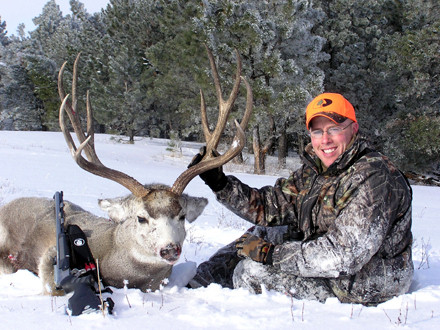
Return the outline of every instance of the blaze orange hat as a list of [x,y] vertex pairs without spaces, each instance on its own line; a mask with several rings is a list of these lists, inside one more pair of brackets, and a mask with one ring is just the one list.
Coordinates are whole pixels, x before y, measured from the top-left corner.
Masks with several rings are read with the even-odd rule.
[[343,122],[347,119],[351,119],[355,122],[357,122],[354,108],[350,102],[344,98],[341,94],[333,93],[323,93],[314,98],[309,104],[306,109],[306,126],[309,130],[310,121],[314,118],[318,116],[322,116],[327,118],[331,120],[337,124]]

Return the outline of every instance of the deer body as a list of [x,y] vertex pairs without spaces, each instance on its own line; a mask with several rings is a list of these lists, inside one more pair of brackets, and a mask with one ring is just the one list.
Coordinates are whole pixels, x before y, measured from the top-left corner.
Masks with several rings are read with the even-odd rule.
[[[179,258],[185,235],[184,218],[193,221],[202,212],[207,203],[206,199],[184,195],[180,197],[185,208],[176,204],[174,216],[160,216],[156,218],[151,217],[133,195],[129,197],[98,201],[111,215],[123,211],[126,219],[117,218],[109,219],[98,217],[76,205],[67,201],[64,202],[65,224],[77,224],[85,232],[93,257],[99,261],[100,272],[105,284],[120,288],[124,286],[124,280],[128,280],[128,286],[145,290],[157,290],[163,280],[169,276],[173,265]],[[22,269],[27,269],[42,277],[44,288],[48,292],[55,293],[53,271],[53,262],[56,255],[55,212],[54,200],[42,198],[18,198],[0,209],[0,270],[6,273]],[[130,214],[129,207],[134,213]]]
[[[171,187],[160,185],[143,185],[125,173],[106,167],[100,160],[95,151],[92,108],[88,92],[86,101],[87,115],[87,130],[83,130],[77,106],[77,86],[79,54],[73,65],[71,103],[63,88],[63,74],[66,63],[61,67],[58,78],[58,91],[62,101],[59,113],[59,124],[71,154],[78,166],[88,172],[116,182],[128,189],[132,194],[127,197],[99,200],[100,207],[108,213],[110,220],[98,217],[69,202],[64,202],[65,224],[77,224],[86,234],[89,246],[94,258],[99,260],[100,270],[104,283],[117,287],[124,286],[124,280],[128,280],[128,286],[148,290],[156,290],[171,271],[173,265],[180,256],[185,235],[184,220],[193,221],[200,215],[207,203],[207,199],[187,196],[183,191],[190,181],[200,173],[223,165],[240,153],[245,145],[244,131],[250,118],[252,107],[252,93],[249,83],[241,77],[241,61],[237,51],[237,66],[235,83],[228,99],[223,99],[219,78],[213,55],[207,47],[207,50],[219,102],[219,117],[215,128],[211,133],[208,123],[204,96],[201,91],[201,113],[203,130],[207,145],[206,155],[202,161],[182,173]],[[0,272],[12,272],[18,269],[28,269],[40,276],[46,290],[53,294],[57,294],[54,287],[53,262],[56,254],[55,231],[55,212],[53,200],[38,198],[20,198],[0,208]],[[235,120],[237,130],[231,147],[222,155],[215,151],[231,110],[237,97],[242,78],[244,80],[247,92],[245,113],[240,124]],[[66,113],[79,142],[77,147],[67,125]]]

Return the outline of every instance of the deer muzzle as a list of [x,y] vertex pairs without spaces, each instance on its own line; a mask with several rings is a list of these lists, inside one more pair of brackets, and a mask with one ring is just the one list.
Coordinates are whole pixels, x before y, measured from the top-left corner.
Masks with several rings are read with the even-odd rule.
[[169,263],[174,264],[179,258],[181,254],[182,249],[180,245],[178,244],[168,244],[168,245],[160,250],[160,256]]

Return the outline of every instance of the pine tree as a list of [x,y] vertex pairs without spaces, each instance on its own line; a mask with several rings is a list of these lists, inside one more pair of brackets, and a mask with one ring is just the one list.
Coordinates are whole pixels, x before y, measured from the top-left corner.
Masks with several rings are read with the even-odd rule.
[[155,125],[157,129],[164,132],[166,138],[171,134],[188,139],[193,139],[202,136],[200,113],[200,99],[199,88],[207,90],[209,64],[202,40],[194,31],[193,19],[197,14],[200,5],[199,1],[177,1],[164,0],[155,2],[151,15],[157,17],[157,31],[158,35],[153,44],[146,49],[146,57],[155,70],[154,89],[152,90],[154,101],[153,107],[157,118]]
[[388,85],[393,82],[383,79],[383,75],[374,64],[381,62],[386,54],[379,49],[380,39],[400,30],[400,23],[399,16],[401,12],[399,2],[388,0],[368,0],[360,2],[353,0],[342,0],[328,1],[324,0],[320,2],[327,16],[322,25],[317,29],[317,33],[326,38],[328,42],[326,46],[331,58],[327,66],[323,67],[325,74],[325,89],[329,92],[337,92],[342,94],[354,105],[357,110],[358,119],[361,123],[361,127],[368,131],[373,132],[378,128],[377,124],[391,114],[392,97],[388,92]]
[[78,83],[78,107],[81,117],[85,118],[85,100],[86,90],[90,88],[90,77],[94,71],[94,62],[90,60],[99,39],[102,34],[102,26],[99,15],[89,15],[81,2],[77,0],[70,0],[71,14],[63,16],[56,2],[51,0],[44,7],[41,15],[34,19],[37,28],[30,33],[31,37],[31,46],[26,49],[25,62],[29,77],[34,84],[34,91],[43,105],[45,112],[42,120],[49,130],[59,130],[58,117],[60,102],[57,87],[58,71],[63,63],[67,61],[67,67],[65,71],[65,84],[67,93],[71,83],[71,68],[78,53],[82,53]]
[[381,132],[385,143],[384,150],[397,161],[402,169],[418,172],[436,173],[440,178],[440,143],[436,142],[440,139],[440,40],[439,36],[440,22],[439,12],[440,8],[438,1],[430,0],[409,0],[403,3],[402,18],[402,30],[390,36],[383,41],[382,47],[388,50],[388,55],[382,65],[383,70],[387,73],[387,78],[395,82],[391,92],[394,98],[394,113]]
[[7,36],[7,32],[8,32],[6,28],[7,25],[6,22],[1,20],[1,15],[0,17],[0,44],[3,46],[7,46],[9,42],[9,38]]
[[34,46],[36,51],[38,51],[46,56],[50,56],[60,49],[58,46],[57,41],[54,37],[58,32],[60,27],[63,23],[64,18],[61,11],[59,7],[54,0],[49,0],[44,6],[41,14],[33,19],[36,29],[30,33],[32,40],[36,43]]
[[351,101],[356,109],[361,128],[376,145],[378,149],[383,151],[404,170],[422,170],[439,168],[439,145],[431,142],[425,131],[417,131],[426,127],[427,119],[432,120],[432,130],[428,135],[438,135],[439,54],[438,21],[439,3],[434,0],[410,0],[404,1],[382,0],[368,0],[361,2],[350,0],[341,0],[329,1],[319,1],[327,16],[323,24],[315,31],[328,40],[326,48],[332,58],[325,67],[325,90],[341,93]]
[[36,26],[35,30],[30,32],[30,38],[27,42],[23,54],[22,60],[29,79],[33,85],[33,92],[37,96],[40,106],[44,109],[44,113],[42,117],[43,125],[50,130],[57,130],[59,126],[58,123],[58,111],[60,103],[57,90],[57,74],[58,70],[66,56],[66,45],[74,42],[75,38],[70,38],[75,34],[66,26],[66,22],[59,7],[54,0],[50,0],[44,6],[41,14],[32,20]]
[[93,63],[95,72],[91,74],[91,86],[95,93],[92,100],[95,111],[95,118],[110,132],[125,134],[130,137],[130,141],[134,141],[134,136],[141,134],[144,128],[148,126],[151,119],[151,114],[150,110],[152,101],[149,93],[152,83],[154,72],[144,54],[152,39],[155,18],[150,15],[151,1],[143,0],[112,0],[102,14],[102,21],[105,28],[105,33],[94,53],[89,55],[95,59],[89,61]]
[[[206,35],[206,42],[215,52],[220,59],[219,63],[233,63],[233,48],[237,49],[243,57],[244,75],[249,78],[254,94],[254,121],[260,125],[259,130],[266,133],[265,137],[271,139],[274,134],[278,136],[289,134],[291,140],[301,141],[304,134],[304,111],[307,104],[316,94],[322,91],[324,76],[318,64],[327,58],[321,49],[325,39],[312,34],[312,29],[324,17],[319,9],[314,9],[310,1],[257,1],[212,0],[203,2],[203,14],[196,22],[199,33]],[[271,116],[276,121],[277,132],[273,133],[267,125]],[[232,76],[223,65],[222,70],[226,69],[222,79],[230,81],[227,77]]]
[[39,130],[43,129],[41,121],[41,108],[33,93],[33,86],[28,77],[27,73],[18,56],[21,52],[21,44],[19,40],[14,39],[5,46],[0,43],[0,130]]

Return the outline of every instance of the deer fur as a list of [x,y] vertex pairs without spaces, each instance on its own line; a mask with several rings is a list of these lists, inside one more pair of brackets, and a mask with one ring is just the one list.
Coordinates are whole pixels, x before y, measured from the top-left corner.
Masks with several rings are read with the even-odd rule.
[[[222,166],[239,154],[245,145],[245,130],[251,115],[253,99],[251,86],[241,75],[241,60],[237,51],[237,65],[235,82],[228,100],[223,100],[219,77],[212,52],[206,46],[219,103],[219,116],[213,132],[210,130],[207,118],[205,100],[201,90],[201,113],[202,125],[207,147],[204,158],[198,163],[184,171],[176,180],[171,187],[161,185],[145,186],[125,173],[106,167],[97,156],[94,143],[93,113],[88,92],[86,99],[87,121],[87,131],[83,130],[77,106],[77,85],[79,54],[73,65],[71,103],[63,88],[63,74],[66,64],[61,67],[58,77],[58,90],[61,101],[59,116],[59,123],[68,147],[75,162],[86,171],[118,183],[127,188],[133,194],[126,197],[99,201],[100,207],[108,213],[110,219],[98,217],[67,201],[64,206],[65,224],[76,224],[85,232],[93,257],[99,260],[100,272],[104,283],[116,287],[122,287],[126,279],[128,286],[145,290],[156,290],[166,277],[170,275],[172,266],[179,258],[185,236],[184,218],[192,222],[200,215],[207,203],[207,199],[186,196],[183,192],[188,183],[196,176],[208,170]],[[21,269],[27,269],[41,276],[45,291],[56,295],[53,273],[53,262],[56,254],[55,229],[55,212],[53,200],[40,198],[22,198],[11,202],[0,209],[0,271],[11,272]],[[246,89],[246,107],[241,123],[235,122],[237,130],[230,148],[222,155],[217,153],[216,149],[239,91],[241,81],[244,81]],[[80,146],[76,145],[66,122],[65,113],[69,119]]]
[[[151,193],[142,199],[131,194],[121,198],[99,200],[99,206],[109,214],[109,219],[96,216],[75,204],[64,201],[65,224],[76,224],[85,232],[92,254],[99,262],[100,273],[104,284],[122,288],[126,279],[129,287],[155,291],[170,274],[174,263],[178,260],[186,233],[184,220],[193,221],[201,214],[208,202],[206,198],[193,197],[183,194],[177,198],[172,192],[160,186],[151,189]],[[43,292],[58,295],[63,293],[55,289],[53,264],[56,254],[55,203],[53,199],[30,197],[16,199],[0,208],[0,273],[11,273],[21,269],[27,269],[42,278]]]

